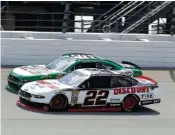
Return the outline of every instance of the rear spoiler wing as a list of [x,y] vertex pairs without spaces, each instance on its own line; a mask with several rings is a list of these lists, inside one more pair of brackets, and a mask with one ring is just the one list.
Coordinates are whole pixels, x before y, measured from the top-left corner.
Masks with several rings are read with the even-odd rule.
[[131,62],[126,61],[122,61],[122,64],[126,64],[131,65],[140,70],[142,69],[137,65]]

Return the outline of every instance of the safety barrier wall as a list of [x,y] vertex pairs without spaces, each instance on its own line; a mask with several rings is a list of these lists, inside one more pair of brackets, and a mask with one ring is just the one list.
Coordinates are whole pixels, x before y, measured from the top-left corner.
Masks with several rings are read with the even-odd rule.
[[150,41],[175,41],[175,36],[168,35],[164,35],[158,34],[158,35],[140,34],[129,34],[111,33],[66,33],[64,34],[60,32],[39,32],[21,31],[2,31],[1,33],[1,37],[4,38],[28,38],[30,37],[36,39],[60,39],[68,38],[72,40],[103,40],[103,38],[108,38],[112,40],[131,41],[138,41],[142,39],[146,39]]
[[33,64],[46,64],[57,58],[64,53],[78,52],[85,53],[91,53],[111,60],[116,62],[120,62],[123,60],[127,61],[131,61],[143,67],[175,67],[175,43],[168,41],[153,41],[149,42],[137,41],[113,41],[91,40],[73,40],[51,39],[19,39],[5,38],[1,38],[1,52],[2,58],[1,65],[26,65]]

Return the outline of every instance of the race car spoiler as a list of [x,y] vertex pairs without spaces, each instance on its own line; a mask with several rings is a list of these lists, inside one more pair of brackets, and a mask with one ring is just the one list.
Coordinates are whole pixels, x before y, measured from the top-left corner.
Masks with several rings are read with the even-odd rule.
[[122,64],[126,64],[131,65],[140,70],[142,69],[137,65],[131,62],[126,61],[122,61]]

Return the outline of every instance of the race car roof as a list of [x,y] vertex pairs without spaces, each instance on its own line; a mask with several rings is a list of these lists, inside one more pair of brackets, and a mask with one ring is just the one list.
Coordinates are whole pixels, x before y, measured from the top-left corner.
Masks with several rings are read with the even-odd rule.
[[116,76],[120,75],[120,73],[115,71],[116,72],[114,72],[110,70],[104,69],[90,68],[85,68],[81,69],[77,69],[77,71],[84,73],[91,76]]
[[102,58],[91,54],[81,53],[66,53],[68,54],[63,54],[62,56],[67,58],[74,59],[85,59],[83,60],[88,59],[104,59]]

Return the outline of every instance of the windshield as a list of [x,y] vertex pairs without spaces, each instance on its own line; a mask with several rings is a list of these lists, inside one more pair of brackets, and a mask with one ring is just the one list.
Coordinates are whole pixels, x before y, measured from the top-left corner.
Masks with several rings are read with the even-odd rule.
[[77,87],[88,78],[89,78],[89,75],[84,74],[81,72],[77,71],[73,71],[73,72],[65,76],[60,79],[59,80],[60,84],[61,83],[75,87]]
[[52,62],[46,66],[47,68],[59,71],[64,71],[65,70],[72,65],[75,61],[76,60],[71,59],[67,59],[63,57],[59,57],[58,59]]

